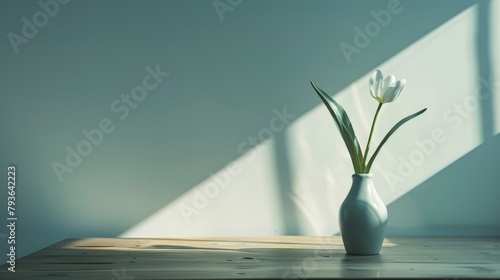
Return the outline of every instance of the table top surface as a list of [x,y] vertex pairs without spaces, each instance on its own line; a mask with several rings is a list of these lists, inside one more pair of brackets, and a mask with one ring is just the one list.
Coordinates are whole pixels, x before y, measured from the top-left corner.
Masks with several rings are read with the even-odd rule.
[[275,236],[277,237],[229,237],[140,239],[132,238],[99,238],[67,239],[20,259],[16,261],[16,272],[7,271],[8,265],[0,266],[0,279],[105,279],[110,280],[171,279],[322,279],[347,278],[443,278],[453,279],[477,277],[484,278],[500,278],[500,237],[490,238],[386,238],[380,255],[366,256],[356,256],[346,255],[340,237]]

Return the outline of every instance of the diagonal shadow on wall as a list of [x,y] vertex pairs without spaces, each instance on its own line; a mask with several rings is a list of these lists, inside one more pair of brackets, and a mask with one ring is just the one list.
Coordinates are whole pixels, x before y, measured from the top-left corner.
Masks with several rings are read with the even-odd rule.
[[[496,182],[494,176],[498,170],[497,166],[500,153],[500,136],[494,136],[494,116],[493,107],[495,95],[495,90],[491,80],[492,75],[490,37],[491,27],[490,0],[479,1],[477,6],[476,45],[476,55],[478,68],[477,83],[480,87],[478,103],[480,111],[480,131],[483,144],[436,174],[418,186],[389,205],[392,224],[398,226],[389,226],[388,235],[500,235],[500,219],[496,219],[495,213],[500,213],[500,205],[497,201],[500,197],[500,183]],[[289,198],[293,193],[291,177],[286,145],[286,133],[275,139],[276,162],[279,180],[283,218],[286,234],[299,234],[300,230],[294,227],[298,214],[296,206]],[[468,228],[462,227],[463,224],[478,225]],[[484,168],[480,169],[476,168],[479,161]],[[498,220],[497,224],[487,223],[493,220]],[[442,221],[448,221],[450,224],[443,224]]]
[[[169,153],[159,154],[158,148],[145,145],[152,138],[163,139],[159,129],[147,130],[145,126],[135,132],[137,142],[127,139],[128,134],[123,130],[114,135],[121,142],[100,145],[100,149],[117,150],[133,155],[125,159],[133,158],[133,162],[116,159],[117,164],[130,164],[130,168],[117,170],[132,170],[138,173],[159,170],[158,166],[177,171],[169,172],[170,176],[176,176],[174,182],[167,187],[156,181],[165,181],[168,176],[162,171],[147,173],[158,177],[152,178],[149,188],[145,188],[124,182],[120,182],[118,173],[112,182],[100,183],[97,175],[107,178],[105,174],[108,170],[98,172],[89,169],[98,169],[103,166],[97,164],[88,168],[92,177],[84,181],[78,190],[69,188],[59,189],[53,186],[53,175],[42,174],[41,168],[25,172],[23,179],[26,186],[37,186],[31,188],[21,189],[20,195],[23,199],[23,229],[19,233],[19,238],[24,240],[23,247],[17,252],[21,255],[69,236],[115,236],[145,219],[192,188],[190,182],[193,177],[198,178],[206,175],[206,170],[199,168],[197,173],[190,165],[201,160],[197,153],[204,151],[214,151],[218,158],[209,162],[210,166],[222,166],[237,156],[233,149],[227,149],[227,142],[220,144],[217,138],[212,132],[213,127],[201,127],[205,122],[187,122],[188,128],[172,124],[172,130],[167,132],[168,145],[182,160],[167,161]],[[309,75],[323,75],[318,81],[335,76],[339,82],[330,88],[331,92],[337,92],[378,65],[414,42],[476,2],[472,1],[402,1],[406,8],[404,15],[397,24],[393,24],[364,50],[357,60],[348,65],[342,57],[326,58],[315,58],[313,49],[321,46],[306,45],[308,53],[314,58],[311,64],[333,61],[332,72],[325,74],[307,70]],[[290,92],[284,89],[283,92],[264,92],[257,96],[244,96],[230,105],[235,105],[235,114],[249,104],[259,107],[262,103],[283,105],[283,100],[290,97]],[[328,44],[321,47],[328,48],[329,53],[338,55],[339,51],[330,49],[343,40],[351,39],[354,33],[352,28],[344,28],[345,22],[339,17],[326,22],[318,21],[314,24],[329,24]],[[19,133],[14,152],[9,149],[1,151],[6,158],[17,159],[21,167],[28,170],[34,156],[46,157],[49,162],[53,157],[39,149],[39,155],[31,155],[22,150],[29,138]],[[278,139],[276,146],[276,156],[283,197],[290,190],[291,180],[284,139]],[[223,137],[232,139],[229,144],[231,148],[236,147],[242,139],[248,135],[247,126],[257,130],[261,124],[251,119],[245,124],[231,130]],[[291,103],[297,104],[297,113],[304,114],[319,103],[316,99],[313,105],[309,95],[304,95],[296,91]],[[346,12],[359,16],[360,2],[345,1],[340,3],[337,11]],[[183,102],[193,102],[192,97],[184,92],[179,92],[179,100],[170,104],[172,111]],[[201,136],[211,136],[212,142],[206,141],[202,148],[191,144],[188,140],[199,140],[200,130],[206,133]],[[368,15],[371,9],[381,9],[384,2],[365,1],[362,6]],[[42,116],[48,113],[51,107],[37,106],[31,115]],[[131,30],[135,30],[140,26],[134,22],[125,21],[124,31],[129,26]],[[207,107],[201,101],[199,110],[207,116],[217,113],[209,110],[201,111]],[[367,24],[363,17],[361,23],[348,18],[350,26]],[[196,68],[187,61],[183,61],[182,65],[192,71]],[[63,205],[62,201],[71,206],[62,211],[54,205]],[[283,202],[284,212],[292,213],[292,207]],[[272,54],[274,60],[287,50],[281,48],[279,53]],[[241,88],[245,88],[250,79],[246,77],[242,80]],[[284,4],[274,6],[265,2],[259,2],[279,10]],[[292,234],[297,232],[290,226],[286,226],[288,232]],[[68,128],[60,128],[69,131],[74,130],[74,124],[70,124]],[[44,209],[43,213],[48,212],[47,208],[54,211],[44,216],[39,209]],[[78,57],[81,55],[68,52],[68,57]],[[116,14],[112,3],[108,13]],[[62,79],[58,83],[73,88]],[[396,38],[390,32],[396,32],[403,35]],[[187,113],[177,118],[193,117]],[[150,36],[156,40],[158,35],[151,32]],[[95,29],[90,38],[94,37],[99,30]],[[241,58],[241,49],[234,51]],[[37,238],[32,238],[32,232],[37,232]],[[51,134],[40,129],[40,134]],[[262,37],[256,37],[252,41],[259,41]],[[291,215],[289,222],[291,225],[294,219]],[[207,159],[213,154],[205,153]],[[191,168],[182,169],[182,164]],[[334,3],[329,0],[321,3]],[[83,98],[91,100],[90,95]],[[221,28],[225,33],[230,30]],[[166,18],[160,14],[157,18]],[[131,147],[138,150],[126,150]],[[109,211],[102,211],[106,206]],[[95,71],[94,64],[90,70]],[[320,9],[320,5],[312,8]],[[261,55],[267,54],[265,49]],[[233,87],[228,92],[233,93]],[[41,35],[37,39],[44,39]],[[40,91],[32,90],[36,94]],[[48,167],[46,173],[51,171]]]
[[[394,202],[388,207],[392,223],[400,226],[389,226],[388,235],[435,235],[481,235],[498,236],[500,232],[500,205],[498,201],[500,197],[500,183],[495,176],[499,173],[498,161],[500,154],[500,135],[494,135],[494,116],[493,107],[495,95],[495,88],[491,83],[492,74],[491,59],[491,42],[490,35],[491,29],[490,0],[485,0],[478,3],[476,42],[476,53],[478,68],[478,73],[480,120],[480,132],[483,140],[483,144],[427,180],[423,183]],[[494,225],[490,221],[497,221]],[[468,227],[462,225],[474,225]]]
[[490,37],[491,29],[491,13],[490,8],[491,4],[490,0],[484,0],[479,2],[478,6],[477,21],[476,46],[476,53],[478,68],[478,84],[481,86],[479,94],[482,98],[480,100],[482,137],[484,142],[485,141],[494,134],[493,111],[494,88],[491,84],[492,73],[491,60],[491,41]]
[[[436,174],[388,206],[389,215],[388,236],[458,236],[462,235],[477,236],[498,236],[500,232],[500,183],[498,179],[500,151],[500,135],[496,135],[458,160]],[[490,221],[497,221],[495,224]]]

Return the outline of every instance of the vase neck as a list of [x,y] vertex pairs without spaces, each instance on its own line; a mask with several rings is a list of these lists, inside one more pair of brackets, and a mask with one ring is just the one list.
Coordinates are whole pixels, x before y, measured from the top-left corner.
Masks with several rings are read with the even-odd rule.
[[353,183],[358,184],[360,184],[368,182],[372,182],[373,178],[373,174],[369,173],[367,174],[354,174],[352,175]]
[[371,174],[356,174],[352,175],[352,185],[349,193],[355,195],[361,192],[370,192],[372,191],[374,187],[373,182],[373,175]]

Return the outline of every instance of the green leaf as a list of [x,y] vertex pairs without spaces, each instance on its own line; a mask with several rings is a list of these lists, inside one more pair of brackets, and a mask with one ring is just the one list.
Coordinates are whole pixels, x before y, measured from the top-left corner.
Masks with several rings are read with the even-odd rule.
[[353,128],[348,116],[344,109],[335,100],[322,90],[315,85],[312,81],[310,81],[311,85],[328,109],[334,120],[341,135],[348,150],[354,167],[355,173],[363,173],[364,167],[363,157],[361,149]]
[[400,127],[405,123],[410,120],[418,116],[423,113],[428,109],[426,108],[425,108],[421,110],[400,120],[386,135],[383,139],[370,159],[370,160],[365,169],[365,173],[369,173],[370,170],[374,160],[382,147],[392,134]]

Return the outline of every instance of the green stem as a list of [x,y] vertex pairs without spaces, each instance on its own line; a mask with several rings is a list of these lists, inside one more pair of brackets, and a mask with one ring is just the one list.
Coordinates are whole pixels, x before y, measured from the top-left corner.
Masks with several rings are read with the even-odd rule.
[[[368,153],[371,141],[373,134],[376,121],[380,110],[383,104],[384,103],[379,103],[378,107],[374,116],[372,124],[371,129],[368,140],[363,159],[363,168],[366,168],[366,160],[368,157]],[[364,172],[368,172],[369,171],[365,169]]]

